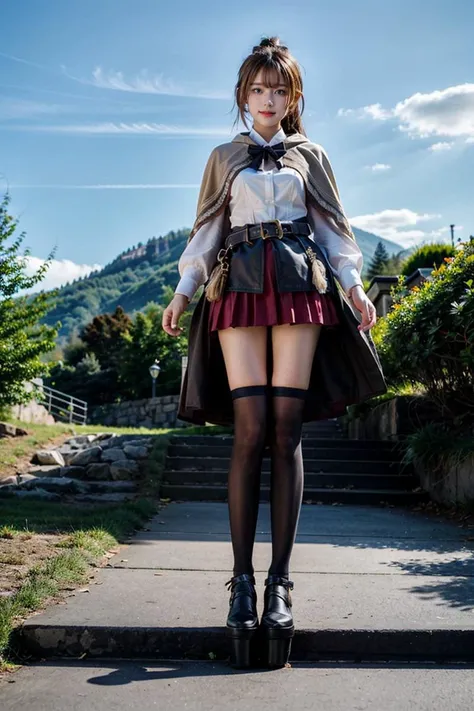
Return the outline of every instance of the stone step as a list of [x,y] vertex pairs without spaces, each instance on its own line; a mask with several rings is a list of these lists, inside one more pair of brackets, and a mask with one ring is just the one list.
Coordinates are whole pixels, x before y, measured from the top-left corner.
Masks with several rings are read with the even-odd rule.
[[[390,474],[411,474],[413,470],[412,466],[403,466],[399,461],[381,460],[354,460],[342,458],[337,460],[331,459],[327,460],[304,458],[304,466],[305,472],[326,473],[337,472],[342,473],[346,472],[352,474],[359,473],[385,475]],[[229,457],[207,457],[203,458],[166,456],[165,467],[166,471],[189,470],[193,469],[203,471],[222,470],[229,467]],[[264,457],[262,464],[262,471],[269,471],[271,463],[269,457]]]
[[[398,458],[400,450],[400,443],[395,441],[375,440],[371,440],[341,439],[336,442],[332,439],[315,437],[311,435],[303,439],[303,447],[322,447],[346,449],[388,450],[395,452],[395,458]],[[172,435],[169,441],[170,445],[186,443],[190,446],[199,445],[217,446],[228,445],[232,445],[233,439],[233,435]]]
[[[350,474],[343,472],[331,472],[331,474],[318,474],[305,472],[304,480],[306,487],[323,489],[328,488],[343,489],[347,487],[354,489],[400,489],[405,491],[414,489],[420,485],[416,477],[402,474],[387,474],[383,476],[376,474]],[[163,484],[205,484],[227,486],[228,470],[198,471],[191,469],[176,471],[165,471],[163,475]],[[261,481],[261,486],[270,486],[270,472],[262,472]]]
[[[338,446],[328,447],[310,446],[304,441],[302,447],[303,457],[313,459],[338,459],[392,461],[399,459],[395,452],[390,449],[365,448],[349,447],[342,448]],[[191,457],[195,458],[206,457],[230,457],[232,450],[232,442],[224,444],[188,444],[184,442],[176,444],[170,444],[167,451],[168,456],[173,457]]]
[[[338,473],[322,474],[305,472],[305,486],[312,488],[331,488],[340,489],[345,488],[364,489],[411,490],[418,486],[418,479],[413,476],[396,474],[395,475],[360,474]],[[195,470],[182,470],[178,471],[165,471],[163,475],[163,484],[192,484],[227,485],[228,475],[228,470],[199,471]],[[270,485],[270,472],[263,472],[261,478],[261,485]]]
[[[429,500],[429,495],[423,491],[410,491],[375,489],[329,489],[309,487],[305,486],[303,496],[304,501],[308,503],[339,503],[355,505],[377,505],[390,504],[403,506],[410,505]],[[160,489],[160,498],[168,498],[174,501],[227,501],[227,486],[222,485],[198,484],[173,484],[163,483]],[[260,501],[269,501],[270,488],[263,485],[260,489]]]

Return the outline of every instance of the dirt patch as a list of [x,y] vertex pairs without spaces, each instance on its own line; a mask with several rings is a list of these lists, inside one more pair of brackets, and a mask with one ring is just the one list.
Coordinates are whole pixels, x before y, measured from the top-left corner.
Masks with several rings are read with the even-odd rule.
[[64,540],[68,535],[32,533],[26,533],[15,534],[13,538],[0,538],[0,595],[7,595],[18,590],[30,569],[48,559],[58,555],[65,550],[57,547],[57,543]]

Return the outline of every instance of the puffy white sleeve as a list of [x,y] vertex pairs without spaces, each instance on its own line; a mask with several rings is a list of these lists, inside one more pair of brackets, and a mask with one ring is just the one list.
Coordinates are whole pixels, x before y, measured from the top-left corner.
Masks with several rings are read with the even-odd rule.
[[200,227],[186,246],[178,261],[178,270],[181,278],[175,290],[175,294],[185,294],[190,302],[198,288],[206,282],[215,263],[218,252],[222,245],[222,232],[224,224],[224,211],[219,215],[213,217]]
[[319,210],[312,203],[307,205],[308,211],[308,219],[312,225],[314,232],[314,240],[325,252],[329,263],[335,276],[344,290],[349,297],[349,290],[356,285],[363,285],[361,274],[363,263],[363,255],[356,242],[343,233],[333,218]]

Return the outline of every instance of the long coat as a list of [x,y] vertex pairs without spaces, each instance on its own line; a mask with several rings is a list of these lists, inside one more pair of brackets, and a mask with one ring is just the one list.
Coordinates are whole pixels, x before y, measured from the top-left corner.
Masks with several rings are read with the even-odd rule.
[[[304,422],[341,416],[348,405],[358,403],[386,392],[387,388],[379,358],[370,332],[361,332],[357,328],[362,316],[352,305],[335,278],[323,250],[318,250],[320,259],[324,260],[328,283],[334,299],[340,323],[335,327],[322,327],[313,361],[309,386],[303,413]],[[210,303],[203,292],[192,315],[189,334],[187,367],[184,375],[177,415],[179,419],[195,424],[210,423],[224,425],[233,425],[233,405],[223,356],[217,332],[210,332],[208,327]],[[335,217],[350,238],[354,238],[341,204],[332,169],[323,149],[298,133],[287,138],[287,152],[280,162],[298,170],[304,179],[308,198]],[[231,183],[236,174],[248,164],[246,152],[249,143],[254,143],[246,134],[239,134],[232,142],[214,149],[205,171],[198,204],[198,214],[191,237],[202,223],[222,210],[227,210]],[[270,327],[267,351],[267,372],[271,374],[272,362]]]

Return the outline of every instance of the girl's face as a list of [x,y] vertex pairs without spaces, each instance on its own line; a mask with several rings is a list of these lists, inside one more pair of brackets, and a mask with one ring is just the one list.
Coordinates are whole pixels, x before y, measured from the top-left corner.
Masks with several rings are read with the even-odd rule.
[[255,131],[258,131],[260,127],[267,133],[273,129],[275,133],[281,126],[281,122],[287,111],[288,93],[288,89],[284,83],[282,78],[276,71],[271,78],[272,86],[264,85],[263,72],[261,69],[254,79],[250,86],[249,94],[247,98],[248,110],[253,119]]

